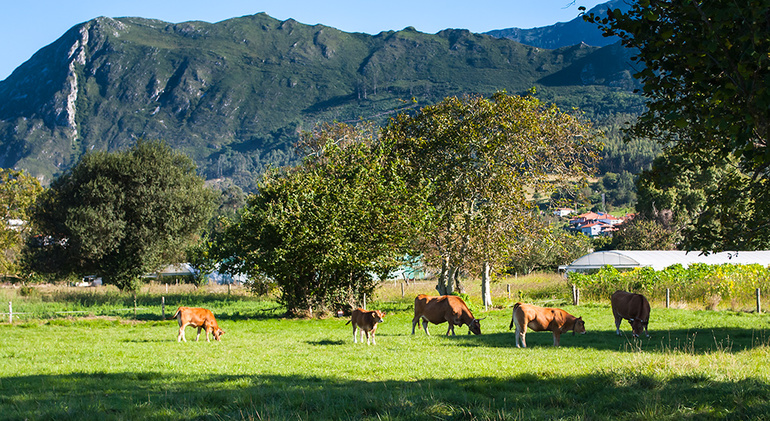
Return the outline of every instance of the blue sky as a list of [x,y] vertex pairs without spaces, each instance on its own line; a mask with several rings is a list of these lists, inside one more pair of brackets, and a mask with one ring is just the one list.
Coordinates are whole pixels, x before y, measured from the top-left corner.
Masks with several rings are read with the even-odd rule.
[[579,5],[590,8],[605,1],[557,0],[389,0],[381,1],[359,0],[86,0],[3,0],[0,13],[0,80],[5,79],[17,67],[32,56],[39,49],[53,42],[71,27],[99,16],[117,17],[136,16],[174,22],[199,20],[213,23],[227,19],[262,12],[281,20],[292,18],[304,24],[322,24],[350,32],[362,32],[373,34],[388,30],[399,30],[411,25],[421,32],[434,33],[447,28],[462,28],[477,32],[514,27],[525,28],[540,27],[577,18]]

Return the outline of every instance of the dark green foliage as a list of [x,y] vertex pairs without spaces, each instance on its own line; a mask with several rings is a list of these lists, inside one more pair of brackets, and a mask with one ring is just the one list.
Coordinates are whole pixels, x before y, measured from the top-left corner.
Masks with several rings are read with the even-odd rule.
[[[640,65],[635,75],[643,84],[642,94],[646,98],[648,108],[628,132],[633,137],[654,139],[665,145],[672,145],[672,160],[698,155],[698,169],[708,180],[710,171],[723,173],[708,195],[709,199],[696,211],[699,216],[685,231],[687,248],[701,250],[720,250],[732,248],[743,250],[767,248],[770,242],[770,181],[767,170],[770,166],[769,129],[770,90],[767,82],[770,78],[770,3],[766,0],[669,1],[659,0],[639,0],[627,12],[612,8],[605,14],[587,14],[586,20],[596,23],[607,35],[618,35],[625,46],[640,51],[634,60]],[[727,161],[738,165],[735,173],[724,172]],[[680,208],[691,207],[691,202],[675,205]]]
[[[220,244],[219,255],[226,271],[247,273],[256,278],[270,278],[280,287],[280,301],[291,315],[346,308],[361,302],[364,295],[371,296],[377,284],[402,262],[408,251],[409,241],[415,237],[427,208],[420,198],[419,191],[408,189],[395,171],[395,166],[386,160],[387,155],[366,125],[354,127],[338,124],[321,127],[309,135],[304,145],[311,154],[300,167],[267,173],[261,185],[259,193],[250,197],[238,223],[231,224]],[[265,283],[257,282],[258,290]]]
[[189,240],[198,233],[210,216],[213,198],[212,192],[204,187],[202,179],[195,174],[195,168],[190,158],[172,151],[165,143],[139,140],[131,149],[117,153],[98,152],[86,154],[76,166],[54,182],[37,203],[34,218],[41,234],[33,245],[33,257],[28,260],[35,270],[46,272],[96,274],[122,289],[135,290],[140,277],[159,269],[161,265],[181,261],[181,253]]
[[[463,94],[489,95],[501,89],[517,94],[542,85],[542,99],[566,109],[579,106],[589,118],[642,111],[640,97],[629,91],[625,53],[585,46],[546,50],[462,30],[447,30],[428,35],[411,29],[384,32],[375,36],[342,32],[322,25],[309,26],[290,20],[281,22],[262,13],[217,23],[189,22],[176,24],[137,18],[98,18],[76,26],[34,56],[0,84],[0,145],[2,166],[24,168],[49,180],[74,165],[87,150],[115,151],[132,144],[135,137],[165,139],[172,148],[190,156],[207,179],[229,178],[247,192],[256,192],[256,175],[275,167],[299,162],[290,145],[318,122],[371,120],[383,125],[395,113]],[[591,78],[582,77],[584,68],[596,70]]]
[[651,169],[642,173],[638,181],[639,201],[637,209],[644,219],[655,219],[658,212],[669,211],[674,223],[683,231],[683,248],[700,250],[705,245],[710,245],[703,250],[738,250],[761,249],[767,246],[767,236],[757,235],[755,221],[751,217],[755,211],[755,201],[744,189],[755,184],[740,168],[736,158],[723,159],[717,156],[710,156],[674,151],[656,159]]

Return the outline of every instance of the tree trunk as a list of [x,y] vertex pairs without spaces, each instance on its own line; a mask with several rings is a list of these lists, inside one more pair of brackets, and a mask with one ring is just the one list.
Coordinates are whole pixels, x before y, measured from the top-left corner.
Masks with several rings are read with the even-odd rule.
[[483,302],[486,310],[492,305],[491,284],[491,267],[488,261],[483,262],[482,283],[481,287]]
[[454,282],[455,274],[459,269],[456,265],[451,265],[449,271],[449,276],[447,277],[446,290],[445,295],[449,295],[453,293],[454,291]]
[[446,287],[449,273],[449,257],[447,254],[442,261],[442,265],[441,270],[436,287],[437,290],[440,295],[446,295]]
[[465,290],[464,286],[461,282],[460,278],[460,274],[461,272],[459,268],[455,271],[454,278],[454,286],[455,284],[454,290],[464,294]]

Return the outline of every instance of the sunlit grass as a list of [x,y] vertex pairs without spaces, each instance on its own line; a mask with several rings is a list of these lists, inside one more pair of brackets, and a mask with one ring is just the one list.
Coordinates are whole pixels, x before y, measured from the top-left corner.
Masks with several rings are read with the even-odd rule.
[[[385,321],[378,329],[376,347],[352,343],[352,329],[345,318],[285,319],[277,303],[258,299],[242,292],[170,291],[166,305],[199,305],[213,309],[226,333],[221,342],[176,343],[176,320],[160,320],[160,307],[148,302],[137,319],[112,315],[34,318],[0,326],[0,419],[416,419],[467,419],[490,420],[537,419],[758,419],[770,412],[770,332],[766,316],[754,313],[653,308],[649,339],[634,340],[625,322],[622,336],[615,335],[614,323],[608,303],[588,303],[575,307],[557,297],[543,298],[586,320],[587,335],[562,335],[562,347],[554,349],[550,332],[527,334],[528,349],[515,349],[513,334],[508,329],[512,310],[504,304],[485,313],[471,292],[475,316],[484,318],[481,336],[467,335],[467,327],[457,329],[458,337],[445,337],[446,325],[430,325],[431,336],[411,332],[413,296],[420,292],[431,293],[432,283],[407,286],[403,299],[398,283],[368,302],[368,307],[387,310]],[[111,305],[125,305],[114,290],[85,308],[96,308],[111,300]],[[40,299],[34,306],[71,306],[66,302],[53,303]],[[142,292],[138,299],[156,300],[160,295]],[[188,327],[188,341],[195,336]],[[12,297],[21,305],[22,297]]]

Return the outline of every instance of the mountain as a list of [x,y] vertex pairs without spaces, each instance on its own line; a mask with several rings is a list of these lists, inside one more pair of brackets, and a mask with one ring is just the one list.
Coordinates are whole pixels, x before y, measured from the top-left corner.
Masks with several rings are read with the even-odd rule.
[[344,32],[322,25],[306,26],[293,20],[279,21],[262,13],[216,23],[188,22],[177,24],[139,18],[98,18],[73,27],[56,41],[40,50],[0,83],[0,166],[26,169],[46,182],[74,165],[85,152],[123,149],[138,138],[161,139],[193,158],[206,179],[229,178],[248,191],[254,190],[255,176],[269,166],[297,162],[291,146],[302,132],[323,121],[355,122],[365,118],[384,124],[391,115],[437,102],[450,95],[490,94],[498,90],[521,94],[536,86],[539,97],[565,107],[580,107],[590,117],[600,118],[617,113],[638,113],[642,100],[633,93],[626,58],[609,47],[599,48],[582,44],[550,50],[462,30],[445,30],[436,34],[424,34],[409,28],[372,35]]
[[[601,47],[610,45],[619,41],[618,37],[604,37],[596,25],[585,22],[581,17],[577,17],[571,21],[548,26],[528,29],[512,28],[489,31],[484,34],[495,37],[513,40],[524,44],[541,48],[554,49],[584,43],[588,45]],[[612,1],[598,5],[588,11],[597,15],[605,15],[608,8],[619,9],[626,11],[630,9],[630,3],[626,0],[612,0]]]

